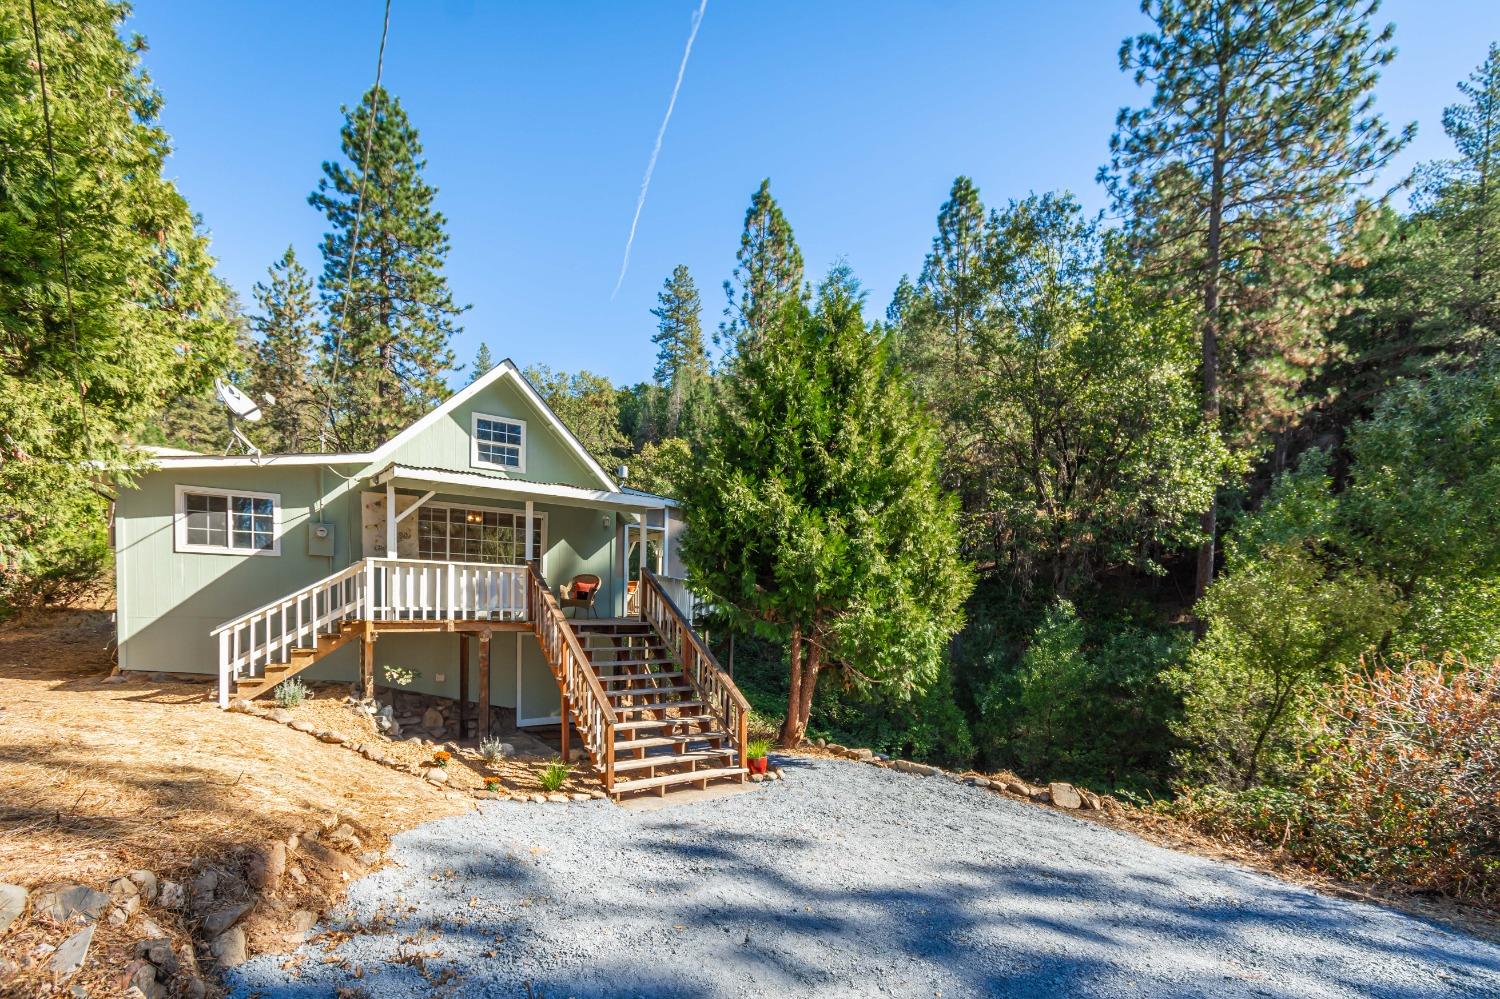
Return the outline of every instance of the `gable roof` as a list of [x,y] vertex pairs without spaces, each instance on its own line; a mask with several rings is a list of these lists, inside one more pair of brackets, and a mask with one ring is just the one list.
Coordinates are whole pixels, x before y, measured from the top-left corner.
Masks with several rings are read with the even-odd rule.
[[490,386],[505,378],[513,379],[524,398],[543,416],[544,421],[607,492],[620,492],[620,487],[561,420],[526,378],[512,360],[506,358],[372,451],[364,452],[290,454],[256,456],[236,455],[155,455],[155,462],[162,467],[214,467],[377,463],[389,457],[399,446],[431,426]]

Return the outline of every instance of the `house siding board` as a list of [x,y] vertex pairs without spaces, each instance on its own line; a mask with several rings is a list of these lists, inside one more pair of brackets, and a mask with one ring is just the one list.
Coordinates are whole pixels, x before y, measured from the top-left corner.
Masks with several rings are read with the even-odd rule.
[[[525,398],[511,378],[502,378],[400,445],[380,463],[381,467],[391,463],[458,470],[475,470],[490,474],[530,481],[565,484],[597,489],[601,484],[570,446],[547,424],[546,417]],[[472,464],[471,437],[472,420],[475,413],[518,419],[526,423],[525,472],[508,471],[497,466],[483,465],[477,468]]]

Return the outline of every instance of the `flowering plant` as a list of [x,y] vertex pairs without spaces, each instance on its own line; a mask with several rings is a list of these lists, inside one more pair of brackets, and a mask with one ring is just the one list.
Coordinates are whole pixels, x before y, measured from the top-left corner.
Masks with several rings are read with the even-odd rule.
[[446,768],[451,760],[451,753],[444,751],[438,751],[433,754],[433,760],[436,765],[440,767]]
[[485,787],[487,791],[498,792],[502,787],[500,777],[490,776],[485,778]]

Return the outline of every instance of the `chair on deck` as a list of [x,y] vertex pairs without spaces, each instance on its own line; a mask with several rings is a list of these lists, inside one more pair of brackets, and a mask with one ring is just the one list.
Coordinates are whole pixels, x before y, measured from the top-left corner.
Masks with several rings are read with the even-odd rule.
[[602,579],[596,574],[579,574],[561,589],[559,604],[562,608],[571,607],[575,608],[575,618],[583,611],[587,611],[590,616],[597,617],[595,605]]

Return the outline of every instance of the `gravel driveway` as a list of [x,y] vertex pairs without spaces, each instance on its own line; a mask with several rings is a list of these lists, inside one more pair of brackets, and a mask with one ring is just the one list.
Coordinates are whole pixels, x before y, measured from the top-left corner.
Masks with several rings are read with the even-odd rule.
[[361,985],[371,997],[694,997],[1015,996],[1412,997],[1500,995],[1500,948],[1379,908],[1330,898],[1225,864],[1165,850],[1118,832],[939,777],[913,777],[853,762],[785,760],[787,779],[736,796],[642,811],[595,802],[560,807],[486,802],[481,812],[429,823],[397,838],[393,866],[352,885],[348,915],[366,925],[379,913],[398,917],[382,929],[356,935],[330,952],[347,964],[326,963],[316,947],[294,972],[282,958],[258,957],[235,973],[235,996],[329,996],[337,985]]

